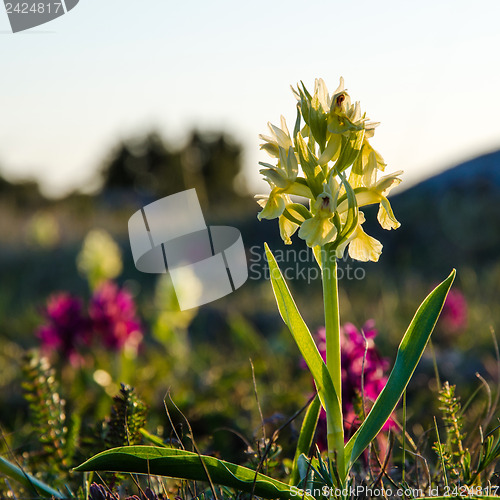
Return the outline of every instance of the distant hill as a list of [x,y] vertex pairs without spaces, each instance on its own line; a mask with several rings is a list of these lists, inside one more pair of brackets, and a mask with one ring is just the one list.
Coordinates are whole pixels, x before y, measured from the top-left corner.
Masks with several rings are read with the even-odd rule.
[[[401,265],[423,270],[427,268],[431,271],[446,271],[452,266],[458,267],[468,265],[476,267],[488,264],[499,259],[500,255],[500,150],[465,162],[447,170],[391,198],[391,202],[396,216],[403,225],[396,231],[385,232],[370,222],[369,232],[380,239],[384,244],[383,263]],[[371,220],[375,217],[366,217]]]

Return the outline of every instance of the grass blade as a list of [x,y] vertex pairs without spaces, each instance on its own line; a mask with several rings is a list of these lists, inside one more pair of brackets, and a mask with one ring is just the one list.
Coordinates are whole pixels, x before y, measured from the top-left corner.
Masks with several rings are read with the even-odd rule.
[[300,432],[294,459],[290,480],[290,485],[296,486],[300,481],[300,476],[298,464],[298,460],[301,454],[308,456],[314,437],[321,408],[319,397],[317,395],[309,406],[303,421]]

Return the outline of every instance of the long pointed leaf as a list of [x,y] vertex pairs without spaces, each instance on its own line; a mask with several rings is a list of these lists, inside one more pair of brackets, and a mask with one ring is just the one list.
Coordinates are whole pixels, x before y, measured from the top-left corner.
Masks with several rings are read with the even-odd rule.
[[[189,480],[208,481],[207,472],[214,484],[230,487],[256,495],[260,497],[273,499],[278,498],[289,500],[295,493],[302,497],[302,491],[262,474],[257,474],[253,470],[215,458],[177,449],[148,446],[130,446],[107,450],[94,456],[76,468],[75,471],[107,471],[157,475]],[[305,494],[304,498],[308,500],[315,500],[309,495]]]
[[288,327],[302,355],[308,366],[316,385],[320,399],[328,415],[330,412],[339,411],[340,403],[331,378],[327,368],[320,354],[308,328],[301,316],[274,257],[267,244],[264,245],[269,266],[271,283],[276,299],[279,311],[283,320]]
[[350,457],[347,464],[346,475],[353,464],[379,432],[394,410],[408,383],[424,351],[441,311],[456,274],[454,269],[448,278],[435,288],[427,297],[418,309],[407,330],[399,346],[395,363],[388,380],[384,388],[378,397],[364,422],[348,442],[345,448],[345,454]]

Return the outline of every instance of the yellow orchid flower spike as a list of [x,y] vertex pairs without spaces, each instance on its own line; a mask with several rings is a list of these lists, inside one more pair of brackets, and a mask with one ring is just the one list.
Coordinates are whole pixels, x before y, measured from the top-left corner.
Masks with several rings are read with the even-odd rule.
[[[315,80],[314,93],[310,93],[302,82],[292,90],[297,100],[297,118],[292,135],[289,130],[285,118],[281,116],[280,127],[268,123],[270,134],[259,136],[264,141],[261,147],[272,158],[271,163],[259,162],[262,167],[260,172],[271,188],[269,195],[258,196],[258,202],[264,208],[258,215],[259,219],[279,219],[280,234],[285,244],[290,244],[295,233],[311,247],[321,248],[328,244],[334,248],[339,257],[347,247],[350,258],[363,261],[378,261],[382,251],[382,244],[367,234],[362,227],[365,218],[358,208],[373,204],[379,205],[377,218],[382,228],[389,230],[398,228],[400,224],[394,214],[387,196],[390,190],[401,182],[400,171],[379,178],[379,172],[384,172],[386,164],[380,153],[373,148],[369,141],[374,135],[378,123],[370,121],[362,110],[359,102],[352,102],[341,77],[338,88],[331,94],[322,78]],[[296,203],[292,196],[299,196]]]

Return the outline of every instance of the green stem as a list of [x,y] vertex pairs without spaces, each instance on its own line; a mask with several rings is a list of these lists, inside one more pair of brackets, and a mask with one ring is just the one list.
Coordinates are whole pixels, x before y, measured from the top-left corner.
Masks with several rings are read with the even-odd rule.
[[323,294],[325,317],[326,343],[326,365],[339,399],[339,410],[332,415],[327,415],[327,434],[329,459],[334,460],[342,482],[345,463],[344,456],[344,441],[342,407],[341,366],[340,325],[337,272],[337,262],[335,250],[329,244],[321,250]]

